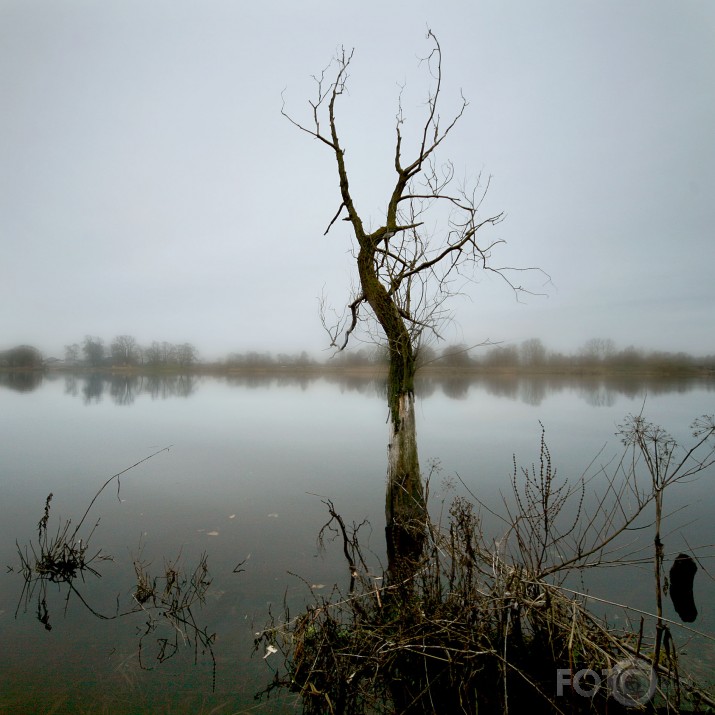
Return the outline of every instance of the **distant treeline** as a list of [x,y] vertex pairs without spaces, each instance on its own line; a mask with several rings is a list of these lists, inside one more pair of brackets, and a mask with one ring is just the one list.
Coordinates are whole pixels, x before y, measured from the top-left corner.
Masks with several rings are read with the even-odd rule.
[[648,351],[631,346],[619,349],[612,339],[595,338],[588,340],[574,355],[550,350],[537,338],[532,338],[517,345],[491,346],[472,349],[466,345],[449,345],[439,353],[428,347],[423,349],[420,358],[422,364],[456,368],[491,369],[517,369],[535,371],[563,371],[640,370],[667,372],[675,370],[715,370],[715,355],[696,357],[683,352]]
[[[470,346],[466,344],[452,344],[438,350],[429,345],[418,348],[418,363],[423,368],[472,371],[493,370],[516,370],[568,372],[608,370],[644,370],[660,372],[678,370],[715,370],[715,355],[695,357],[683,352],[647,351],[630,346],[619,350],[611,339],[590,339],[573,355],[549,350],[537,337],[515,345],[494,345]],[[336,353],[322,362],[312,360],[305,351],[299,355],[273,354],[266,352],[233,353],[225,360],[227,368],[275,368],[316,366],[354,368],[387,367],[388,356],[386,347],[372,347]]]
[[119,335],[107,345],[98,337],[86,336],[82,343],[73,343],[65,347],[64,366],[85,366],[94,368],[105,367],[134,367],[143,366],[159,368],[177,367],[182,368],[190,368],[198,365],[198,350],[189,342],[178,344],[154,341],[148,346],[141,346],[131,335]]
[[[166,369],[187,371],[200,369],[228,371],[300,369],[307,370],[340,368],[351,369],[383,369],[387,364],[387,349],[383,347],[362,348],[333,354],[323,360],[317,360],[304,351],[297,353],[276,353],[253,351],[231,353],[225,359],[212,362],[201,362],[197,348],[190,343],[153,342],[147,346],[141,346],[131,335],[119,335],[106,345],[100,337],[86,336],[82,342],[66,345],[64,358],[44,358],[36,348],[24,344],[0,353],[0,368],[19,369],[61,368],[68,369]],[[441,370],[481,371],[494,370],[504,371],[519,370],[553,372],[609,371],[620,370],[666,373],[677,371],[715,371],[715,355],[695,357],[684,352],[647,351],[630,346],[619,349],[613,340],[600,338],[589,339],[574,355],[549,350],[537,337],[518,344],[469,346],[465,344],[449,345],[439,350],[429,346],[421,346],[418,351],[418,362],[423,368]]]

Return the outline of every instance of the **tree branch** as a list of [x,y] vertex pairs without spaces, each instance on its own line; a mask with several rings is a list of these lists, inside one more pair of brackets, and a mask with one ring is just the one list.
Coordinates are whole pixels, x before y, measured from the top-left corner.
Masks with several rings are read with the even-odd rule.
[[[321,302],[321,319],[334,347],[342,351],[357,328],[361,303],[368,303],[391,345],[403,344],[410,336],[417,340],[421,331],[428,329],[438,335],[437,326],[448,315],[442,306],[447,297],[456,294],[456,276],[472,277],[467,271],[484,270],[498,274],[517,295],[533,292],[511,281],[508,274],[517,269],[490,266],[491,250],[505,241],[498,239],[481,246],[476,234],[488,225],[493,226],[504,220],[504,212],[485,218],[479,216],[491,179],[482,187],[480,174],[469,184],[450,189],[455,179],[455,166],[450,160],[438,165],[437,152],[464,114],[469,103],[460,92],[460,104],[445,124],[440,122],[439,107],[443,91],[442,49],[431,29],[426,35],[432,49],[419,63],[426,65],[432,82],[427,99],[427,112],[419,126],[417,151],[410,161],[403,162],[405,118],[403,108],[404,87],[400,87],[395,118],[394,164],[396,175],[381,227],[371,232],[366,232],[352,195],[343,147],[338,133],[337,110],[338,100],[346,91],[348,72],[354,53],[341,48],[332,61],[314,80],[316,87],[315,98],[309,102],[312,117],[307,125],[297,121],[282,108],[281,113],[296,127],[330,147],[335,157],[341,202],[325,231],[326,236],[345,209],[359,249],[355,255],[361,287],[341,315],[335,314],[335,321],[328,325],[324,298]],[[436,209],[442,229],[425,229],[431,209]],[[439,215],[440,205],[450,212],[446,219]]]

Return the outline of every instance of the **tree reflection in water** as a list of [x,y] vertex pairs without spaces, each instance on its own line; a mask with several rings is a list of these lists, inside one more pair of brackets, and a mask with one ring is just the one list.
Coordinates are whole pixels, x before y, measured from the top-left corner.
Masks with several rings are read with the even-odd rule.
[[[416,376],[416,395],[424,400],[439,390],[450,399],[465,400],[475,388],[484,389],[489,394],[538,406],[548,397],[563,391],[575,390],[589,406],[612,406],[618,394],[630,399],[644,394],[657,395],[675,391],[682,393],[705,388],[712,389],[712,381],[706,378],[689,376],[601,375],[578,375],[501,373],[447,372],[435,373],[425,372]],[[386,386],[385,376],[353,374],[348,372],[280,373],[247,371],[238,373],[207,375],[191,374],[84,373],[80,372],[64,373],[65,395],[81,396],[86,404],[99,404],[107,394],[116,405],[131,405],[140,395],[148,395],[153,399],[187,398],[196,393],[202,380],[214,379],[230,386],[256,388],[299,386],[304,391],[314,382],[323,381],[338,385],[342,391],[384,397]],[[56,374],[34,371],[0,373],[0,386],[19,392],[33,392],[45,382],[57,379]]]

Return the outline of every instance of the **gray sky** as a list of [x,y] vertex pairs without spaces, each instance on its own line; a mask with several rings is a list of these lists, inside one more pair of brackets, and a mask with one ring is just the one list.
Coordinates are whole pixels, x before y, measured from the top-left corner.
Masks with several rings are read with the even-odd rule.
[[322,234],[340,202],[331,151],[281,118],[281,92],[295,118],[307,120],[313,73],[321,71],[341,44],[355,48],[349,90],[338,110],[358,209],[378,227],[394,174],[392,160],[398,84],[405,83],[406,132],[420,128],[429,81],[417,58],[427,52],[426,27],[434,29],[444,50],[444,116],[458,106],[460,88],[471,103],[445,149],[459,170],[493,176],[484,214],[505,211],[508,217],[487,236],[508,242],[495,256],[495,263],[541,267],[553,277],[546,296],[517,301],[500,282],[483,276],[451,304],[457,320],[447,333],[448,342],[540,338],[551,348],[573,352],[589,337],[611,337],[618,345],[715,354],[715,3],[681,0],[513,1],[462,0],[346,3],[312,0],[251,3],[234,0],[0,0],[0,348],[26,341],[61,358],[64,345],[94,334],[107,340],[126,332],[145,345],[153,340],[192,341],[208,359],[247,349],[320,351],[327,343],[316,311],[322,287],[336,306],[347,296],[352,276],[349,225],[339,222],[326,238]]

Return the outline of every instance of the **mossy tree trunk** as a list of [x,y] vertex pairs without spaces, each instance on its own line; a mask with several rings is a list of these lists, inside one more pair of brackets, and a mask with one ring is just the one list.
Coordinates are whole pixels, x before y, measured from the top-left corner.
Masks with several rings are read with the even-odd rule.
[[386,388],[389,412],[389,429],[386,504],[386,536],[388,555],[388,569],[394,576],[405,575],[420,558],[425,534],[425,503],[419,463],[414,406],[415,351],[410,331],[398,308],[374,271],[374,257],[368,249],[358,255],[358,270],[363,292],[387,339],[389,358],[389,368]]

